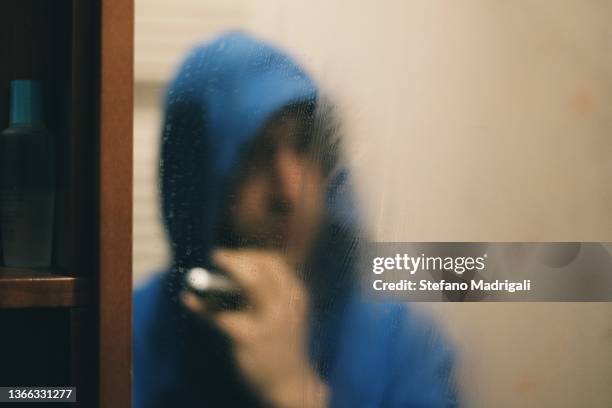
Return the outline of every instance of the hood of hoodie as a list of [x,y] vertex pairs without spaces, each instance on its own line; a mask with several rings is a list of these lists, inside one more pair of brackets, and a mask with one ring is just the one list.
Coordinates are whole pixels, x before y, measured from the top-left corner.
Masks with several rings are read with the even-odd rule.
[[[162,215],[173,258],[166,271],[146,289],[151,299],[145,304],[139,303],[149,317],[134,319],[152,340],[148,350],[156,356],[156,363],[165,374],[159,389],[170,389],[202,377],[201,362],[211,360],[210,350],[215,350],[215,355],[225,353],[223,336],[184,312],[177,299],[184,272],[189,267],[209,264],[209,251],[222,240],[218,232],[223,219],[226,202],[243,154],[268,120],[281,109],[294,103],[307,102],[322,106],[320,94],[311,78],[289,57],[272,46],[241,32],[229,32],[193,49],[181,65],[167,89],[160,153],[160,186]],[[308,261],[304,277],[312,299],[311,303],[309,352],[320,373],[325,377],[338,342],[342,306],[347,304],[355,284],[353,256],[358,246],[358,219],[347,170],[337,165],[328,177],[325,221]],[[218,366],[226,368],[227,362],[219,357]]]
[[300,102],[316,102],[317,90],[312,80],[292,59],[268,45],[240,32],[232,32],[223,35],[206,44],[196,48],[190,53],[169,85],[165,102],[165,121],[162,133],[160,178],[161,184],[162,213],[175,265],[189,267],[197,263],[207,262],[207,254],[217,239],[216,232],[234,173],[245,149],[269,118],[284,106]]
[[[172,254],[173,283],[180,285],[180,278],[184,269],[199,265],[208,265],[210,249],[221,242],[219,229],[235,175],[241,160],[250,144],[270,118],[283,108],[296,103],[319,103],[319,93],[313,80],[295,61],[272,46],[241,32],[234,31],[226,33],[192,50],[184,61],[167,89],[160,155],[160,178],[162,214]],[[326,214],[326,226],[333,225],[335,229],[325,228],[313,252],[318,255],[308,262],[316,266],[316,275],[327,279],[310,279],[321,289],[346,290],[346,285],[330,281],[332,276],[347,277],[337,269],[347,269],[344,264],[336,268],[330,259],[334,254],[345,264],[347,258],[339,255],[337,246],[344,231],[356,231],[356,217],[353,197],[348,187],[346,169],[339,168],[329,177]]]

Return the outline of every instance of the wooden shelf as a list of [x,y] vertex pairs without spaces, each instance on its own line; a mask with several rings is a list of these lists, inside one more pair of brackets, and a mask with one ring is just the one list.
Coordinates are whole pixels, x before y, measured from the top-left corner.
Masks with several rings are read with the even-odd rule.
[[89,279],[58,274],[49,270],[31,269],[0,268],[0,309],[47,307],[68,307],[83,306],[91,302]]
[[11,79],[40,79],[45,89],[45,109],[47,126],[55,138],[57,186],[55,200],[53,267],[47,270],[0,268],[0,384],[52,386],[69,384],[79,387],[79,400],[73,408],[110,408],[131,406],[131,369],[132,230],[133,36],[134,0],[0,0],[0,130],[8,127],[9,91]]

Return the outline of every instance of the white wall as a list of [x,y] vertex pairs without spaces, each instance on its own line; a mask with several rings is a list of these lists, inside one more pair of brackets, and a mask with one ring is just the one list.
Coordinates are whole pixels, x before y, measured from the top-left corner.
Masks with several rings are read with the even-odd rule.
[[612,33],[612,2],[565,0],[550,2],[527,0],[510,2],[418,0],[406,1],[327,1],[291,2],[270,0],[258,3],[251,26],[294,51],[344,103],[363,194],[379,239],[391,240],[522,240],[610,240],[612,233],[612,139],[612,53],[608,52]]

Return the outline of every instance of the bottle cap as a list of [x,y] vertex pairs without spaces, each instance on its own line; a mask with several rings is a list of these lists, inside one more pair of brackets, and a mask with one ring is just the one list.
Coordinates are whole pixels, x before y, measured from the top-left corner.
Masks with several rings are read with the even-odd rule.
[[11,98],[10,121],[10,125],[21,124],[43,124],[44,120],[42,86],[42,82],[35,80],[13,80],[11,83]]

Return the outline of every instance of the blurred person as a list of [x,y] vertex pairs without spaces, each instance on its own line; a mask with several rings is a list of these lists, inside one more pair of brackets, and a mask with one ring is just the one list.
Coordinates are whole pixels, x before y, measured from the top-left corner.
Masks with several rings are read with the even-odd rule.
[[[240,32],[229,32],[191,51],[167,90],[160,156],[160,176],[162,213],[172,252],[172,263],[134,293],[134,408],[172,407],[443,407],[456,405],[451,379],[450,351],[431,328],[419,321],[404,305],[389,303],[371,304],[360,299],[355,263],[362,234],[347,172],[341,161],[339,127],[335,113],[307,74],[292,59],[271,46]],[[183,289],[183,276],[191,267],[212,265],[222,268],[242,287],[249,304],[244,310],[212,311],[199,297]]]

